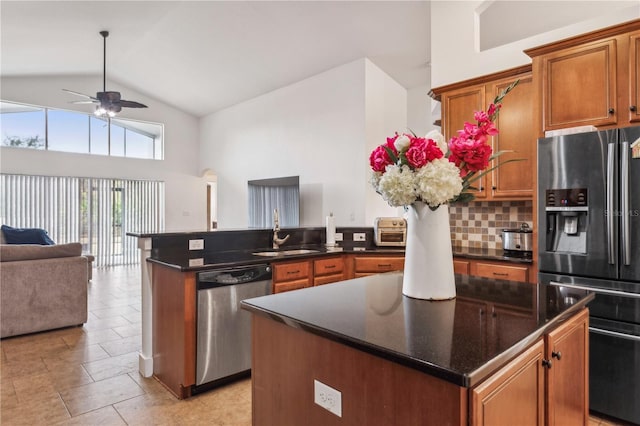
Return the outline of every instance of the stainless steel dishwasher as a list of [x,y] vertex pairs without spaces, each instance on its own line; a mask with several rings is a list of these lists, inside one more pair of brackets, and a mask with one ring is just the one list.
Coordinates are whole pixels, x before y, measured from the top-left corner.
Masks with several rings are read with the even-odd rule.
[[197,344],[196,371],[196,391],[201,390],[247,375],[251,367],[251,314],[240,307],[240,302],[245,299],[271,294],[272,276],[271,268],[267,263],[242,267],[205,271],[197,273]]

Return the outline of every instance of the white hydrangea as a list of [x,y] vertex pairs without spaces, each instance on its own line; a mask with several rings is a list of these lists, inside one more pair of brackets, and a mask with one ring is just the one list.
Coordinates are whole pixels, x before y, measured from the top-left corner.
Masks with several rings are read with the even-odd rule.
[[377,192],[380,179],[382,175],[382,172],[371,171],[370,179],[369,181],[370,183]]
[[437,145],[443,153],[444,154],[446,154],[448,150],[448,146],[447,142],[444,137],[440,132],[436,130],[431,130],[433,131],[428,132],[425,137],[427,139],[431,139],[435,141]]
[[386,172],[380,177],[378,185],[378,191],[387,202],[392,206],[397,207],[412,204],[416,199],[414,174],[406,164],[401,167],[395,165],[386,166]]
[[463,187],[463,183],[459,173],[459,169],[445,158],[440,158],[429,163],[415,172],[415,191],[418,196],[431,207],[436,207],[447,202],[461,193]]

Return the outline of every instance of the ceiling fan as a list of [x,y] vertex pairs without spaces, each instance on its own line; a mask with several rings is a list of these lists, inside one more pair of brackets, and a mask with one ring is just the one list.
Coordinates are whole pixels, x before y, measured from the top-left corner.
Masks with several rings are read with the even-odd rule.
[[104,53],[103,56],[103,92],[97,92],[95,97],[66,89],[62,89],[62,90],[75,95],[81,96],[89,100],[77,101],[71,102],[75,104],[97,104],[95,114],[100,117],[108,116],[109,117],[113,117],[120,112],[123,107],[134,108],[147,108],[147,106],[138,102],[125,100],[121,99],[121,95],[120,92],[106,90],[106,39],[109,35],[109,31],[100,31],[100,34],[103,38]]

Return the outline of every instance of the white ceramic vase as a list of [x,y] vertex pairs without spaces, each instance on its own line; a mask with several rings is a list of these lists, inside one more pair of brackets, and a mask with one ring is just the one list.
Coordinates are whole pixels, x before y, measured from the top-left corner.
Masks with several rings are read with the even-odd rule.
[[437,300],[448,300],[456,297],[456,292],[450,231],[449,210],[448,205],[441,205],[433,212],[426,203],[417,202],[408,207],[407,236],[403,282],[403,294],[416,299]]

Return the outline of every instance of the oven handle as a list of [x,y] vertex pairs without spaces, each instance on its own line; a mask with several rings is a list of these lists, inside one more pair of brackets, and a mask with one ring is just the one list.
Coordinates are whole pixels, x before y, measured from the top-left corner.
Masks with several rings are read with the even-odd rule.
[[576,289],[581,290],[586,290],[591,291],[598,294],[603,294],[617,296],[632,298],[640,298],[640,294],[636,293],[631,293],[620,291],[603,289],[599,288],[584,286],[563,283],[552,281],[548,283],[553,286],[558,286]]
[[640,341],[640,336],[631,335],[613,331],[601,329],[599,328],[589,327],[590,331],[595,333],[609,336],[616,337],[628,340],[636,341]]

